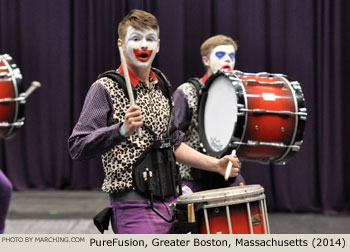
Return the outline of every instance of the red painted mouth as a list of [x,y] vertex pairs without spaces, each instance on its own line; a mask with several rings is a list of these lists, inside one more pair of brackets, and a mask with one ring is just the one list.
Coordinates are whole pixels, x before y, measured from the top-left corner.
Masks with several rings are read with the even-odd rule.
[[133,49],[135,55],[137,59],[138,60],[142,62],[147,62],[151,56],[153,51],[154,50],[147,50]]
[[224,64],[221,68],[221,70],[232,71],[231,66],[227,64],[225,66]]

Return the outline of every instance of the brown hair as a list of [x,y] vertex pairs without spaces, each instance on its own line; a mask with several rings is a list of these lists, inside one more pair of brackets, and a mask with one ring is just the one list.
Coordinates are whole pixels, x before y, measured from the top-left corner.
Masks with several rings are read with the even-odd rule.
[[200,49],[201,55],[202,57],[205,56],[209,58],[211,52],[216,46],[223,45],[232,45],[236,51],[238,50],[238,46],[236,42],[230,37],[223,35],[217,35],[212,37],[211,37],[204,42],[201,46]]
[[135,9],[134,9],[129,12],[127,16],[125,16],[118,26],[118,33],[119,39],[124,40],[125,38],[128,26],[132,26],[134,28],[142,31],[150,28],[156,31],[159,38],[159,27],[157,18],[153,15],[147,12],[141,10]]

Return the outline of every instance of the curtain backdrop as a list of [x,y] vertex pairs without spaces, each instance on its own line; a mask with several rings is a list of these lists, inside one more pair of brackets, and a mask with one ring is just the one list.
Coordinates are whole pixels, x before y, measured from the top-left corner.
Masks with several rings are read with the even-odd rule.
[[132,9],[137,8],[151,12],[159,18],[160,27],[161,49],[153,64],[166,74],[175,88],[189,78],[204,75],[199,50],[201,43],[210,36],[224,34],[233,37],[238,43],[236,69],[246,72],[262,72],[283,73],[301,82],[306,101],[308,116],[302,148],[285,166],[243,163],[242,173],[249,184],[261,184],[265,189],[269,211],[307,211],[331,214],[346,213],[350,210],[350,166],[348,144],[350,140],[349,98],[350,88],[345,75],[350,69],[350,34],[349,1],[343,0],[187,0],[105,0],[101,1],[85,0],[0,0],[0,54],[11,54],[23,74],[25,90],[34,79],[42,82],[42,87],[28,98],[25,110],[25,124],[12,139],[0,142],[0,167],[13,183],[16,190],[96,190],[100,188],[103,180],[103,169],[99,159],[84,161],[71,161],[67,149],[67,140],[79,116],[87,91],[100,72],[118,67],[120,63],[117,47],[117,23]]

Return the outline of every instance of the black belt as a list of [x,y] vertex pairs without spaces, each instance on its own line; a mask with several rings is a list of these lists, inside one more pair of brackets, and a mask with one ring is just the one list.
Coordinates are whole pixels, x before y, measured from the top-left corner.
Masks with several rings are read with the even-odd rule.
[[138,200],[149,201],[149,199],[148,197],[143,195],[139,193],[134,190],[125,190],[125,191],[114,193],[109,194],[110,198],[113,200]]
[[[137,200],[148,201],[150,200],[148,195],[145,195],[141,194],[134,190],[124,190],[126,191],[118,192],[117,192],[109,194],[110,199],[115,200],[113,201],[120,200]],[[161,201],[161,197],[157,197],[155,196],[153,197],[155,201]]]

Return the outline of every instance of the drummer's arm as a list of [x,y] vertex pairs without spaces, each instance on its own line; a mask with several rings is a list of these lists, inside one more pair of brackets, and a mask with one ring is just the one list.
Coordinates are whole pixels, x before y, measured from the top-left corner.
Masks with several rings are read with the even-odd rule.
[[73,160],[74,159],[78,159],[82,160],[99,156],[112,148],[126,139],[120,132],[120,127],[121,123],[114,124],[112,120],[113,108],[112,102],[108,93],[104,86],[100,83],[96,83],[91,86],[85,99],[83,107],[77,123],[76,124],[68,141],[69,152]]
[[236,155],[227,155],[220,159],[215,158],[208,155],[203,154],[195,150],[184,143],[182,143],[175,149],[175,154],[177,162],[179,162],[189,166],[218,173],[224,176],[225,174],[228,163],[230,160],[232,163],[232,167],[230,177],[234,177],[238,176],[240,169],[240,164],[238,159]]

